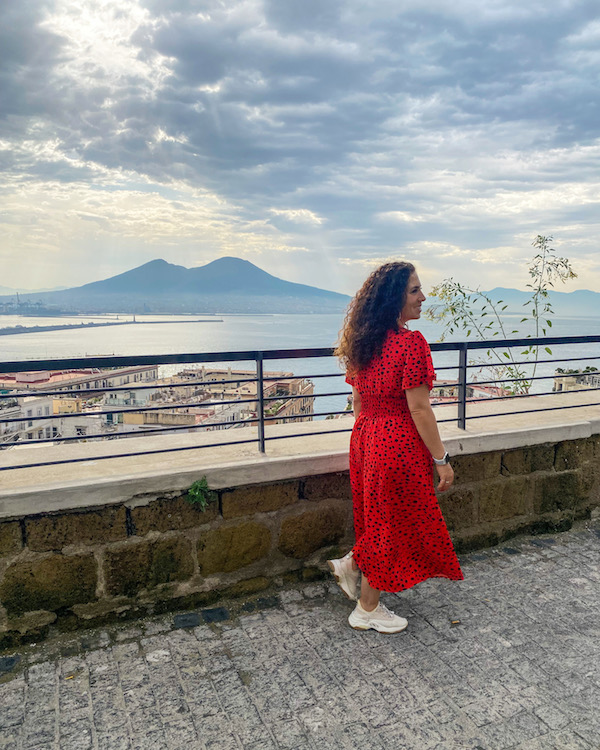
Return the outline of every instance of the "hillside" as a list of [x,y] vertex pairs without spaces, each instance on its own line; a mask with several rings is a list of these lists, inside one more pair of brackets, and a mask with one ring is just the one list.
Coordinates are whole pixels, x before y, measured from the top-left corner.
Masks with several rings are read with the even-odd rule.
[[113,277],[74,288],[53,292],[24,294],[19,297],[23,303],[39,302],[69,311],[86,313],[110,311],[172,313],[190,312],[199,313],[242,313],[339,312],[350,302],[348,296],[314,287],[283,280],[270,274],[247,261],[231,257],[222,257],[204,266],[189,269],[158,259]]
[[[589,290],[577,290],[569,293],[563,292],[549,291],[549,299],[556,314],[566,316],[597,316],[600,312],[600,294]],[[486,293],[495,301],[501,300],[508,305],[507,312],[516,313],[523,313],[523,304],[531,297],[531,292],[497,287]]]

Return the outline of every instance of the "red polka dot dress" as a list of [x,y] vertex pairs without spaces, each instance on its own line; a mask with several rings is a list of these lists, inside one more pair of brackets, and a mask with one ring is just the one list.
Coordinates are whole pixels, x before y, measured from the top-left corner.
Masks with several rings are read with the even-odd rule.
[[356,543],[353,549],[354,559],[372,587],[388,592],[399,592],[432,577],[444,577],[454,580],[462,580],[463,576],[434,491],[432,472],[432,457],[419,435],[408,408],[405,390],[425,384],[431,389],[435,376],[429,346],[420,332],[403,329],[388,332],[381,354],[355,376],[345,378],[361,394],[361,410],[352,432],[350,447],[350,475],[352,490]]

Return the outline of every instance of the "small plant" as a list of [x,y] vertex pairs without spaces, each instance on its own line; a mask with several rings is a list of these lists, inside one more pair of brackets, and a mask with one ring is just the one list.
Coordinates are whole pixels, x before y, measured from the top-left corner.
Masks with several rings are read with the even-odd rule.
[[[483,340],[499,337],[506,339],[515,334],[520,335],[520,329],[507,330],[503,314],[508,306],[501,300],[496,302],[478,288],[472,289],[464,286],[450,278],[435,286],[430,295],[439,301],[425,313],[427,318],[444,326],[440,341],[444,340],[447,335],[460,331],[471,337]],[[527,270],[533,282],[526,285],[532,294],[524,304],[526,312],[519,325],[528,324],[534,332],[525,334],[525,338],[539,338],[547,335],[547,330],[552,327],[551,316],[553,312],[548,290],[558,281],[562,283],[577,277],[567,258],[556,257],[555,250],[550,245],[552,238],[538,235],[532,244],[537,251]],[[495,348],[486,351],[487,360],[473,358],[470,363],[480,366],[480,371],[490,371],[494,381],[505,381],[505,388],[514,395],[529,393],[537,368],[540,344],[531,344],[519,353],[531,361],[532,371],[525,368],[510,348],[503,351]],[[552,356],[552,350],[545,345],[544,350]]]
[[200,508],[202,512],[206,511],[210,503],[216,502],[217,498],[217,493],[214,491],[209,489],[206,477],[204,476],[200,479],[195,481],[190,487],[187,493],[187,499],[189,503]]

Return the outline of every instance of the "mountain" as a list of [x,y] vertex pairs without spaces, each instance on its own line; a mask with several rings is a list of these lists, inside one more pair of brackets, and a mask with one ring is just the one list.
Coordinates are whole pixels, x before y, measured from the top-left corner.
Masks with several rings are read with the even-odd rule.
[[[549,300],[556,314],[567,316],[596,316],[600,314],[600,293],[587,290],[577,290],[569,293],[553,291],[549,292]],[[504,304],[508,305],[506,313],[524,313],[524,304],[531,296],[531,292],[498,287],[486,293],[493,301],[503,300]]]
[[[40,302],[76,312],[147,312],[176,313],[183,312],[206,313],[274,313],[305,312],[339,312],[345,308],[350,298],[345,295],[310,286],[286,281],[270,274],[247,261],[231,257],[222,257],[204,266],[189,269],[158,259],[113,277],[74,288],[51,292],[19,295],[22,303]],[[0,303],[8,301],[0,298]]]

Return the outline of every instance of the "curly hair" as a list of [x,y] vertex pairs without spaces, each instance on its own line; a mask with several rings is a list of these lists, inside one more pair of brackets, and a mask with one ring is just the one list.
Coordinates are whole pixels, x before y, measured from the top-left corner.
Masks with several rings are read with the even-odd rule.
[[388,263],[381,266],[372,273],[352,300],[348,308],[335,353],[350,374],[355,374],[366,367],[373,357],[381,353],[385,338],[389,330],[397,330],[399,317],[406,300],[408,281],[415,268],[411,263],[401,261]]

